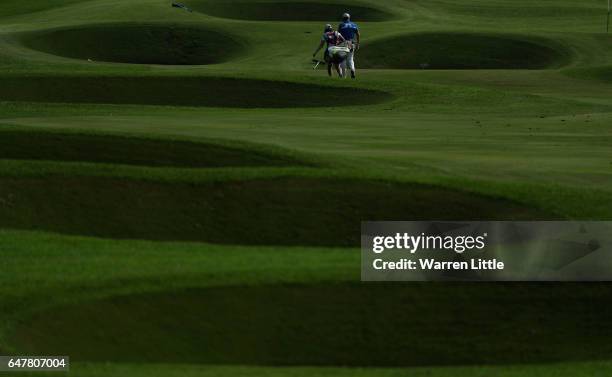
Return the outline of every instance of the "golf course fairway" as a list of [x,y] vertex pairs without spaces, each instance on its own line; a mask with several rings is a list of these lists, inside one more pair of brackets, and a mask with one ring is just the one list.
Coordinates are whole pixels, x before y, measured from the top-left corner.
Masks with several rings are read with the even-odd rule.
[[[612,283],[367,283],[361,281],[360,230],[362,220],[612,220],[612,34],[606,34],[606,2],[599,0],[515,0],[357,0],[182,0],[183,9],[168,0],[1,0],[0,9],[0,355],[70,355],[70,371],[55,373],[60,376],[417,377],[584,377],[612,375]],[[313,69],[312,55],[328,22],[335,27],[346,11],[360,27],[362,42],[355,56],[357,79],[329,77],[324,63]],[[14,372],[6,376],[38,376],[35,372]]]

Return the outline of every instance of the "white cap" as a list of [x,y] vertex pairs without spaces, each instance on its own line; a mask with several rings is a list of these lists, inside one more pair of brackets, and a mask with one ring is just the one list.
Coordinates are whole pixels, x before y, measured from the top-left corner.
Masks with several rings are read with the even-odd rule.
[[349,13],[344,13],[342,17],[344,19],[349,19],[349,21],[351,17]]

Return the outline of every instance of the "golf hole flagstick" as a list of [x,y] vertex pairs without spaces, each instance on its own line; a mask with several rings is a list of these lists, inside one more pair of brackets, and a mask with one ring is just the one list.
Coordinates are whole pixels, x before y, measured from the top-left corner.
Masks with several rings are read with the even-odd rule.
[[177,2],[173,2],[172,5],[172,7],[179,8],[183,9],[189,12],[192,12],[192,9],[188,7],[182,3]]
[[313,65],[314,63],[313,70],[316,70],[319,66],[320,65],[325,63],[326,62],[317,59],[313,59],[312,61]]

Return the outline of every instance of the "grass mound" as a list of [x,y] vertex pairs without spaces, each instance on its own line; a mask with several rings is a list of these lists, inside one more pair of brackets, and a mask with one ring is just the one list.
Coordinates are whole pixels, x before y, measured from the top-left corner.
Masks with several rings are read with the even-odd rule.
[[222,167],[245,166],[293,166],[306,164],[288,156],[214,144],[178,141],[146,139],[105,135],[12,131],[0,131],[0,159],[37,160],[87,162],[146,166],[189,167]]
[[551,218],[537,210],[510,202],[442,188],[403,184],[390,184],[364,180],[309,178],[283,178],[189,184],[148,182],[122,179],[49,177],[45,178],[0,178],[0,227],[30,230],[45,230],[63,233],[125,239],[177,240],[202,241],[223,244],[268,245],[357,246],[360,241],[360,220],[462,219],[497,219],[501,220]]
[[70,354],[73,361],[94,361],[271,365],[397,366],[505,364],[607,359],[612,351],[610,317],[612,310],[608,289],[601,285],[472,284],[436,285],[358,284],[338,283],[322,285],[224,287],[151,294],[132,295],[72,305],[41,312],[19,324],[12,338],[19,351],[28,354]]
[[600,81],[604,83],[612,83],[612,66],[601,66],[599,67],[594,67],[571,69],[566,72],[567,76],[583,79]]
[[524,19],[531,20],[535,18],[544,19],[549,19],[570,18],[574,20],[579,17],[592,17],[591,20],[601,16],[601,9],[597,2],[584,1],[579,3],[573,2],[559,2],[556,7],[550,7],[551,4],[531,2],[498,3],[480,2],[429,2],[424,4],[432,9],[439,9],[444,11],[471,17],[481,17],[490,19],[509,18],[520,20]]
[[54,55],[85,60],[139,64],[184,65],[201,65],[221,63],[229,60],[241,51],[242,46],[231,37],[214,30],[202,27],[150,24],[105,24],[50,30],[29,34],[22,37],[22,43],[30,48]]
[[365,68],[394,69],[539,69],[559,67],[567,63],[571,54],[553,42],[540,38],[505,35],[466,33],[421,33],[387,38],[385,41],[373,42],[363,46],[359,53],[359,65]]
[[357,89],[348,90],[337,87],[264,80],[205,77],[129,77],[67,76],[11,76],[0,78],[0,100],[11,101],[62,103],[86,103],[217,107],[248,108],[282,108],[305,107],[353,106],[380,103],[393,98],[389,94],[375,90]]
[[0,17],[3,17],[19,15],[43,11],[76,3],[85,1],[87,0],[30,0],[26,1],[18,0],[2,0],[0,3]]
[[391,14],[385,11],[371,7],[348,3],[291,1],[277,1],[211,0],[194,0],[186,3],[195,10],[216,17],[246,20],[271,21],[314,21],[331,22],[335,20],[340,21],[341,15],[346,12],[350,12],[355,21],[384,21],[392,18]]

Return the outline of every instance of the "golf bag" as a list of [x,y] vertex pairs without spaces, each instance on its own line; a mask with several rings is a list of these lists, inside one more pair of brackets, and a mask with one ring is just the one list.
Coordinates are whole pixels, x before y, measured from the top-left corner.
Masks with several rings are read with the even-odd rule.
[[345,46],[330,46],[327,50],[325,57],[328,64],[342,64],[347,58],[350,51],[349,47]]

